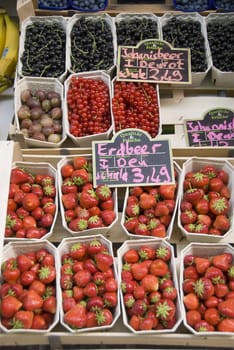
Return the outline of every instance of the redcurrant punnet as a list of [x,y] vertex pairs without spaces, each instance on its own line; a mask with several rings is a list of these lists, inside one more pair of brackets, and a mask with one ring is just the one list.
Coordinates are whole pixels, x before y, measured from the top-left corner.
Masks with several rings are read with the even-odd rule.
[[110,128],[111,124],[110,97],[109,92],[109,88],[103,80],[75,76],[71,78],[67,94],[68,117],[69,125],[69,130],[72,135],[76,137],[82,137],[106,132]]
[[138,128],[145,131],[149,133],[151,137],[156,137],[159,132],[159,113],[158,100],[156,88],[155,84],[143,82],[128,82],[116,81],[114,84],[114,96],[112,99],[112,110],[114,118],[114,126],[116,132],[123,129],[130,128]]

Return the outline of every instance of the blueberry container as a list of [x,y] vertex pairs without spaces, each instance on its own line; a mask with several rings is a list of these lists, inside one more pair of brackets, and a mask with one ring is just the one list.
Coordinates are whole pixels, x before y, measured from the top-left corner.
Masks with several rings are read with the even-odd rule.
[[106,8],[108,4],[108,0],[70,0],[70,8],[72,8],[72,9],[84,12],[91,12],[104,11]]
[[44,10],[54,10],[52,11],[61,10],[65,10],[69,8],[69,0],[38,0],[38,8]]
[[205,11],[211,9],[211,1],[209,0],[173,0],[173,5],[176,10],[186,12],[200,12]]
[[227,12],[233,12],[234,10],[234,1],[232,0],[214,0],[212,1],[213,7],[213,8],[217,10],[221,10]]

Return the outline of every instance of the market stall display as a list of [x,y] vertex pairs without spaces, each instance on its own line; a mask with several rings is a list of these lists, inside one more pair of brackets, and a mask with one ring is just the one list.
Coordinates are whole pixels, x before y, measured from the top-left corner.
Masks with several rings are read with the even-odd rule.
[[[231,325],[234,319],[230,313],[222,313],[222,317],[226,320],[230,318],[228,329],[226,328],[224,320],[220,326],[214,325],[211,328],[212,337],[209,336],[202,326],[195,329],[189,325],[186,316],[184,301],[181,297],[184,292],[181,280],[179,288],[177,278],[182,278],[184,266],[181,265],[183,260],[183,248],[188,249],[190,240],[181,227],[179,221],[176,220],[179,216],[181,208],[178,199],[182,194],[182,187],[181,175],[185,176],[185,170],[180,170],[185,166],[191,163],[194,155],[198,155],[206,165],[212,162],[216,165],[218,164],[219,171],[227,171],[230,181],[225,192],[229,194],[229,198],[225,198],[225,205],[228,204],[228,210],[223,213],[225,216],[228,212],[228,221],[230,218],[230,226],[223,235],[215,236],[215,241],[214,246],[219,247],[225,245],[225,250],[232,252],[230,244],[234,243],[233,232],[233,199],[232,194],[233,164],[233,156],[229,147],[206,148],[190,147],[181,148],[180,140],[177,134],[174,135],[180,147],[176,150],[172,141],[173,163],[178,171],[179,177],[174,185],[173,202],[167,202],[168,206],[163,208],[164,217],[160,220],[170,220],[168,231],[163,238],[157,238],[147,237],[141,234],[139,237],[135,235],[130,236],[124,227],[124,220],[127,209],[125,205],[130,193],[135,189],[139,190],[140,186],[131,186],[128,189],[123,183],[117,191],[114,187],[111,189],[104,185],[106,190],[100,191],[102,198],[98,198],[97,189],[93,188],[92,180],[92,170],[87,171],[88,167],[82,166],[77,177],[74,174],[73,161],[77,155],[77,159],[85,158],[92,167],[94,163],[94,155],[92,147],[92,141],[95,140],[96,134],[101,137],[96,139],[101,141],[105,144],[113,139],[114,125],[114,119],[112,115],[113,109],[110,114],[110,127],[103,133],[96,133],[96,129],[88,128],[88,120],[87,123],[87,128],[82,130],[83,133],[74,135],[74,140],[70,136],[63,140],[61,147],[40,147],[39,144],[30,149],[30,145],[24,148],[18,149],[19,153],[15,152],[14,156],[14,160],[21,158],[21,161],[29,160],[32,165],[32,172],[36,169],[41,169],[41,161],[46,160],[56,173],[56,192],[59,196],[56,219],[48,235],[40,238],[40,244],[52,245],[56,255],[60,256],[59,263],[56,256],[56,263],[58,268],[57,279],[59,285],[57,298],[59,306],[59,310],[60,316],[58,321],[58,313],[50,325],[52,327],[42,331],[44,334],[40,338],[40,344],[47,344],[53,336],[63,343],[74,343],[79,336],[79,344],[90,344],[100,346],[100,344],[124,345],[145,344],[156,344],[168,346],[174,345],[182,346],[186,345],[213,346],[232,347],[233,339],[233,329]],[[73,90],[69,92],[69,84],[73,77],[81,77],[82,83],[87,86],[91,85],[92,78],[103,80],[105,84],[109,89],[109,93],[108,102],[111,106],[113,102],[116,64],[118,64],[117,53],[117,43],[118,35],[114,18],[110,16],[108,10],[110,3],[108,3],[106,13],[78,14],[65,18],[62,16],[58,16],[58,23],[62,23],[63,33],[66,33],[66,43],[64,46],[66,62],[64,62],[63,68],[56,77],[59,81],[58,87],[64,86],[64,93],[59,89],[61,93],[61,97],[67,105],[63,110],[63,124],[65,130],[68,131],[68,120],[64,122],[64,120],[69,113],[77,113],[77,109],[82,105],[82,101],[79,101],[79,105],[75,106],[75,112],[68,111],[68,102],[74,105],[72,97],[77,93],[76,97],[81,95],[81,87],[77,85]],[[183,88],[178,84],[176,85],[176,92],[173,88],[173,83],[169,82],[162,88],[160,83],[155,90],[160,96],[160,103],[157,104],[157,111],[160,116],[157,132],[152,132],[151,137],[156,140],[159,133],[163,135],[163,138],[173,140],[167,132],[164,124],[165,110],[167,115],[166,118],[168,129],[172,123],[176,127],[180,121],[182,125],[185,114],[189,114],[189,108],[180,110],[180,105],[186,106],[185,95],[194,94],[199,95],[200,91],[216,91],[216,87],[211,77],[211,70],[213,67],[213,62],[210,55],[209,48],[210,44],[206,35],[207,29],[204,18],[196,13],[191,14],[185,13],[186,22],[193,22],[193,18],[196,18],[194,25],[198,24],[199,30],[195,29],[195,33],[203,35],[205,48],[201,62],[205,65],[203,70],[200,66],[193,71],[193,78],[191,86]],[[86,308],[90,300],[92,293],[96,293],[97,290],[104,292],[103,287],[98,283],[89,285],[90,289],[88,290],[87,285],[80,285],[81,281],[78,278],[70,280],[69,273],[71,266],[65,265],[73,260],[75,255],[71,256],[70,245],[78,246],[89,245],[93,240],[93,235],[103,235],[101,239],[106,243],[106,250],[102,252],[105,256],[106,260],[111,260],[110,266],[113,266],[112,276],[116,283],[113,283],[114,295],[111,299],[102,300],[106,308],[111,307],[111,313],[105,310],[106,316],[110,316],[108,323],[103,320],[103,314],[99,308],[94,311]],[[122,277],[130,276],[129,271],[132,267],[132,262],[125,264],[123,252],[125,253],[131,248],[141,248],[144,243],[144,249],[135,264],[140,264],[142,270],[153,273],[153,268],[147,270],[152,262],[147,259],[145,253],[150,251],[153,246],[156,255],[157,247],[161,255],[157,256],[161,260],[168,248],[171,254],[168,264],[165,262],[165,274],[162,274],[156,278],[151,276],[151,281],[158,282],[152,286],[153,290],[150,289],[147,279],[140,278],[137,274],[141,272],[138,265],[135,268],[133,283],[138,292],[142,294],[142,285],[148,290],[143,291],[148,297],[149,293],[155,292],[155,296],[164,299],[157,301],[147,299],[145,294],[144,304],[130,298],[130,296],[125,294]],[[86,26],[91,25],[85,35],[85,45],[89,40],[89,47],[86,46],[82,47],[75,41],[74,49],[77,56],[83,55],[82,64],[78,69],[73,65],[76,60],[79,64],[77,57],[73,60],[72,44],[77,36],[77,32],[72,33],[73,27],[77,21],[82,23],[82,31]],[[40,332],[28,332],[14,329],[10,330],[12,337],[17,344],[38,343]],[[86,251],[86,258],[79,258],[76,262],[79,269],[84,272],[84,264],[90,263],[89,267],[93,269],[102,269],[97,257],[93,258]],[[34,71],[26,71],[25,75],[22,70],[22,64],[28,61],[22,56],[23,48],[18,56],[24,59],[19,64],[20,68],[18,72],[19,84],[27,78],[34,80],[36,74],[43,75],[44,71],[34,74]],[[53,16],[47,15],[52,13],[40,9],[42,16],[31,17],[30,21],[33,25],[39,20],[40,24],[52,21],[55,14],[53,10]],[[163,27],[167,22],[167,15],[154,18],[157,24],[159,37],[162,39]],[[0,336],[3,344],[10,344],[12,340],[5,338],[5,333],[9,332],[8,324],[5,320],[1,320],[4,324],[2,328],[3,332]],[[233,94],[232,89],[225,85],[224,79],[221,84],[222,86],[222,92],[227,91],[226,99],[219,99],[221,102],[227,99],[233,100]],[[161,98],[170,101],[172,109],[164,109],[161,116]],[[101,210],[115,213],[108,220],[102,216],[102,223],[100,223],[99,216]],[[196,233],[196,241],[198,241],[199,252],[202,252],[203,240],[203,234]],[[91,55],[94,51],[95,55],[99,51],[104,54],[104,58],[110,59],[107,64],[100,61],[100,57],[95,57]],[[148,192],[151,188],[153,194],[158,202],[159,198],[159,190],[156,192],[152,185],[146,186]],[[100,36],[93,35],[90,30],[97,24],[99,27]],[[207,97],[206,103],[201,97],[200,104],[204,103],[204,108],[210,108],[210,99]],[[26,36],[22,30],[21,43],[21,48],[25,47]],[[146,92],[146,100],[141,109],[148,109],[149,100],[149,96]],[[229,298],[232,300],[232,291],[231,283],[227,285]],[[129,107],[127,100],[123,101],[124,95],[119,97],[117,104],[125,103]],[[105,36],[110,42],[110,47],[106,49],[104,41]],[[74,294],[73,287],[79,287],[79,291],[75,288],[76,293],[75,307],[73,298]],[[151,83],[145,82],[136,82],[139,87],[143,83],[146,88]],[[203,302],[201,300],[199,310],[205,313]],[[135,301],[137,306],[129,305],[126,300],[129,296],[129,302]],[[107,24],[108,30],[102,37],[101,33]],[[167,318],[165,314],[165,309],[170,312],[171,318]],[[115,155],[116,149],[111,149],[110,158]],[[165,283],[170,283],[166,291],[162,286]],[[78,218],[78,212],[89,217]],[[95,63],[95,71],[89,67],[91,63]],[[93,99],[85,104],[93,107]],[[104,197],[110,194],[110,197],[105,204]],[[76,228],[74,231],[74,226],[69,226],[74,219]],[[154,208],[154,214],[159,212],[161,208]],[[81,314],[83,317],[80,323],[76,323]],[[118,291],[121,295],[121,305],[118,299]],[[69,309],[69,302],[73,303],[74,308]],[[173,19],[175,13],[170,13],[169,17]],[[90,205],[91,199],[95,201],[95,205]],[[177,293],[169,296],[169,292],[175,292],[176,289]],[[66,281],[62,274],[66,270]],[[225,335],[225,342],[223,342],[221,335]],[[95,114],[96,119],[95,109],[92,109],[92,116]],[[98,207],[101,202],[105,209]],[[141,17],[134,14],[133,17],[138,19]],[[7,247],[7,239],[2,250]],[[165,280],[170,274],[170,282]],[[74,203],[76,208],[68,207]],[[117,260],[118,270],[114,268]],[[3,273],[1,273],[1,284],[3,281]],[[213,280],[213,289],[217,289]],[[134,299],[138,297],[136,289]],[[187,98],[190,103],[195,100]],[[128,160],[131,159],[132,154],[128,155]],[[145,218],[141,217],[147,227]],[[89,221],[90,216],[96,218]],[[136,96],[140,97],[139,92],[136,92]],[[222,189],[215,191],[220,194]],[[143,127],[148,127],[145,121]],[[153,255],[150,260],[156,260]],[[101,102],[97,107],[102,108]],[[190,114],[196,115],[195,110]],[[31,188],[24,183],[24,187]],[[209,236],[212,241],[214,235]],[[172,199],[166,197],[165,201]],[[115,295],[115,303],[110,305],[114,300]],[[126,18],[120,15],[118,18]],[[229,107],[232,104],[227,101]],[[70,197],[70,191],[74,193]],[[131,211],[128,207],[128,215]],[[210,253],[208,249],[203,251]],[[89,275],[89,279],[95,278]],[[89,81],[85,82],[86,76]],[[132,210],[133,215],[137,213]],[[192,34],[195,40],[196,35]],[[84,93],[87,98],[87,91]],[[63,207],[66,201],[66,208]],[[220,254],[221,249],[217,248]],[[217,91],[218,96],[221,91]],[[84,124],[82,120],[79,124]],[[13,138],[17,139],[17,134]],[[125,283],[130,281],[125,279]],[[224,300],[219,300],[221,304]],[[227,302],[232,305],[232,301]],[[134,316],[131,320],[129,316]],[[220,16],[217,12],[216,17]],[[101,68],[106,72],[100,71]],[[95,87],[96,82],[92,83]],[[207,244],[210,248],[211,243]],[[147,318],[146,317],[146,307],[147,309]],[[135,124],[130,126],[134,128]],[[128,151],[131,152],[131,146]],[[27,241],[23,242],[25,246]],[[214,256],[212,251],[210,255]],[[73,317],[75,314],[75,323]],[[207,315],[205,321],[208,321]],[[121,156],[120,150],[118,155]],[[63,14],[67,14],[66,10]],[[145,93],[147,89],[142,91]],[[133,137],[137,138],[137,134]],[[34,238],[30,241],[34,242]],[[104,273],[108,271],[100,271]],[[89,56],[92,57],[89,61]],[[90,116],[86,119],[91,119]],[[74,202],[71,199],[73,196]],[[73,276],[75,271],[72,271]],[[90,283],[94,281],[89,280]],[[204,321],[202,314],[202,321]],[[139,318],[138,310],[140,314]]]

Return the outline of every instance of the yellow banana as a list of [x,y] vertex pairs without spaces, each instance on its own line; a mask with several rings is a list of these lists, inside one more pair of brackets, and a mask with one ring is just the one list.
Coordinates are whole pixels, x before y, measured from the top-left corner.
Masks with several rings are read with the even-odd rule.
[[6,29],[5,22],[3,14],[0,14],[0,56],[1,58],[2,54],[5,44]]
[[17,26],[11,19],[7,13],[4,14],[4,18],[6,29],[6,34],[4,50],[0,59],[0,74],[1,78],[5,79],[7,85],[7,82],[10,86],[13,82],[12,80],[12,76],[15,72],[18,58],[19,38],[19,30]]

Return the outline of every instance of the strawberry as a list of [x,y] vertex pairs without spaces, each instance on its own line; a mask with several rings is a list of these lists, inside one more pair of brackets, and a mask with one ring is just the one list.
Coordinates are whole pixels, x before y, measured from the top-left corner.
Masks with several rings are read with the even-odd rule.
[[194,328],[197,332],[213,332],[215,330],[213,325],[209,324],[207,321],[203,320],[202,320],[195,323]]
[[62,199],[62,203],[65,209],[72,209],[76,208],[77,204],[78,204],[78,200],[77,193],[73,193],[75,192],[71,193],[62,194],[61,201]]
[[205,189],[208,185],[210,180],[208,175],[198,171],[194,173],[190,180],[193,187],[196,188],[201,188]]
[[228,270],[227,273],[227,274],[229,281],[234,281],[234,265],[231,265]]
[[175,194],[177,186],[176,184],[169,184],[165,185],[161,185],[159,188],[159,192],[158,190],[160,196],[164,199],[173,199],[175,198]]
[[195,210],[191,209],[192,210],[187,210],[183,212],[181,212],[180,217],[181,222],[183,225],[188,224],[194,224],[197,220],[197,214]]
[[220,254],[213,257],[211,261],[214,266],[218,268],[222,271],[228,271],[232,263],[233,258],[232,255],[233,254],[227,253],[222,253],[224,254]]
[[194,228],[194,233],[198,233],[199,235],[199,233],[203,234],[207,234],[208,232],[209,227],[205,224],[201,223],[197,223]]
[[85,244],[81,242],[77,242],[72,244],[69,249],[69,253],[71,258],[74,259],[82,260],[85,256],[86,254],[87,248]]
[[207,268],[209,267],[211,263],[209,259],[207,258],[200,257],[196,257],[195,260],[194,259],[196,269],[199,274],[202,275],[206,272]]
[[148,267],[143,263],[135,263],[131,264],[131,272],[133,276],[134,279],[138,281],[143,279],[148,273]]
[[124,225],[128,232],[133,233],[135,232],[135,229],[139,223],[139,221],[137,217],[131,217],[127,219],[124,223]]
[[230,226],[230,222],[229,218],[225,215],[224,215],[221,214],[216,216],[213,222],[213,227],[216,229],[220,230],[222,232],[227,232],[229,230]]
[[225,279],[223,272],[221,269],[214,266],[209,266],[206,270],[204,274],[204,278],[205,277],[211,280],[214,285],[219,284],[217,283],[221,283],[226,280]]
[[209,210],[209,201],[205,198],[201,198],[195,205],[196,212],[199,214],[208,214]]
[[139,216],[140,212],[140,208],[138,203],[129,203],[126,207],[125,212],[128,217],[132,217]]
[[140,223],[138,223],[135,228],[134,231],[134,232],[136,235],[149,236],[150,234],[150,232],[146,224]]
[[149,209],[153,207],[155,207],[156,203],[156,197],[151,194],[144,192],[140,195],[139,201],[139,205],[141,209]]
[[184,193],[183,199],[186,201],[191,202],[193,205],[197,203],[203,196],[203,191],[201,189],[195,188],[191,188],[187,190]]
[[207,299],[214,294],[214,287],[210,279],[209,279],[205,277],[200,277],[202,278],[197,279],[194,285],[194,291],[198,298],[202,300],[206,300]]
[[167,205],[162,201],[161,201],[157,203],[155,209],[154,213],[156,217],[163,216],[165,216],[169,214],[169,209]]
[[157,303],[156,304],[156,317],[157,317],[161,320],[165,321],[169,321],[173,319],[174,318],[176,309],[174,301],[173,301],[170,299],[163,298]]
[[209,208],[212,214],[213,213],[215,215],[225,215],[228,213],[229,209],[229,203],[228,199],[224,197],[219,197],[221,198],[212,198],[209,203]]
[[104,225],[103,221],[101,217],[97,215],[94,215],[90,217],[87,222],[88,224],[88,229],[103,227]]
[[77,232],[83,231],[87,229],[88,227],[88,220],[78,217],[73,219],[68,223],[68,226],[72,231]]
[[11,169],[10,179],[10,183],[13,184],[20,184],[29,182],[30,184],[31,180],[31,176],[24,170],[18,167]]
[[13,329],[29,329],[33,326],[32,325],[34,314],[32,311],[18,310],[14,315],[13,322],[12,320],[13,325]]
[[104,201],[110,199],[112,196],[112,192],[110,188],[107,184],[99,184],[96,188],[95,192],[97,196],[99,199]]
[[150,274],[148,274],[142,278],[141,282],[141,286],[143,286],[145,291],[148,292],[153,292],[158,290],[159,288],[159,281],[158,277]]
[[134,196],[139,197],[143,192],[143,188],[140,186],[133,186],[135,187],[131,187],[129,190],[129,194]]
[[215,177],[217,177],[217,169],[212,165],[205,165],[207,166],[203,166],[200,171],[202,173],[208,175],[209,178],[211,179]]
[[108,254],[109,253],[104,253],[100,252],[95,255],[95,262],[98,269],[103,272],[107,271],[113,264],[114,261],[112,255]]
[[234,298],[230,298],[226,300],[219,303],[218,305],[218,309],[221,314],[225,317],[234,318]]
[[208,227],[210,227],[212,223],[212,220],[210,216],[205,214],[198,214],[197,219],[197,224],[203,224],[207,226]]
[[215,191],[219,193],[220,193],[221,189],[223,188],[224,184],[221,178],[215,177],[211,179],[210,178],[209,187],[209,191]]
[[188,233],[193,233],[195,230],[196,225],[194,224],[186,224],[185,223],[184,228]]
[[64,322],[70,326],[74,329],[84,328],[86,327],[87,319],[87,314],[85,305],[81,302],[79,303],[78,303],[70,309],[64,314]]

